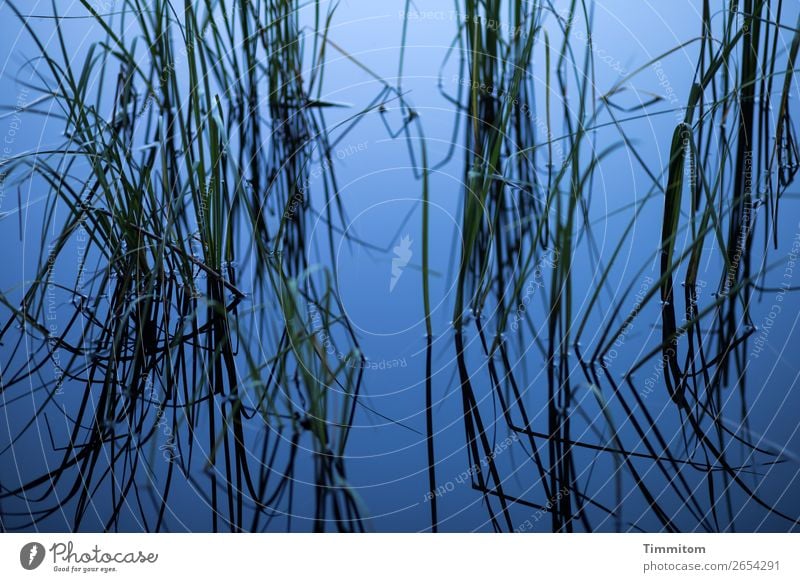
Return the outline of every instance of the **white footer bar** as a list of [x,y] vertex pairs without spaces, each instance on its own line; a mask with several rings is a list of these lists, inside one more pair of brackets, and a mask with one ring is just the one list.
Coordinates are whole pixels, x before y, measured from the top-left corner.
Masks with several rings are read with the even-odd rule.
[[427,582],[438,579],[462,581],[527,580],[610,580],[617,581],[640,580],[735,580],[800,580],[800,537],[796,534],[428,534],[155,534],[1,534],[0,539],[0,580],[98,580],[129,581],[155,580],[200,581],[267,580],[343,582],[380,581]]

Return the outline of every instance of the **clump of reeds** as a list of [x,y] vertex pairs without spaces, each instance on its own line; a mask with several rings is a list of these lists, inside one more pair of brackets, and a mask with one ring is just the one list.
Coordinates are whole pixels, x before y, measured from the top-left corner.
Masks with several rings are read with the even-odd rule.
[[[593,530],[611,520],[617,530],[640,527],[623,519],[623,479],[636,491],[664,531],[735,529],[734,490],[793,528],[798,521],[761,497],[746,475],[757,465],[782,462],[776,450],[761,446],[749,435],[746,384],[753,292],[764,271],[753,256],[755,209],[764,204],[764,241],[777,238],[777,206],[796,172],[797,150],[788,100],[800,39],[800,32],[782,24],[782,5],[759,0],[734,2],[713,22],[711,4],[704,2],[700,35],[690,44],[699,45],[695,82],[671,138],[669,164],[655,167],[636,153],[620,111],[637,115],[662,100],[657,97],[632,110],[617,106],[613,101],[666,53],[644,64],[601,95],[596,84],[591,1],[573,0],[561,11],[548,3],[466,2],[467,19],[460,38],[472,89],[464,107],[468,121],[463,222],[464,235],[454,316],[456,353],[464,407],[465,432],[473,462],[493,450],[488,428],[500,422],[524,438],[531,494],[522,499],[503,489],[508,480],[491,462],[472,482],[483,495],[494,529],[513,529],[511,506],[546,507],[552,531]],[[652,183],[631,207],[629,226],[619,232],[610,256],[601,256],[594,241],[590,208],[595,174],[607,156],[620,147],[627,147]],[[615,297],[611,283],[643,207],[653,204],[663,194],[661,241],[657,251],[659,270],[629,311],[645,263]],[[626,345],[634,359],[625,369],[613,363],[631,327],[654,303],[660,313],[660,342],[646,347]],[[681,434],[677,441],[658,420],[671,412],[652,408],[644,399],[653,388],[639,384],[636,373],[652,365],[660,372],[656,386],[669,395]],[[600,459],[608,454],[617,502],[604,503],[586,486],[587,458]],[[492,393],[476,387],[463,331],[469,324],[478,331]],[[726,386],[740,390],[742,432],[734,432],[722,420]],[[574,266],[582,253],[597,264],[594,289],[575,289]],[[596,134],[604,115],[619,135],[598,150]],[[700,263],[718,259],[717,282],[697,281]],[[530,74],[532,43],[539,42],[545,60],[534,76]],[[778,50],[781,27],[792,29],[793,40],[788,55]],[[544,280],[537,302],[528,302],[526,291],[533,279]],[[484,419],[481,402],[489,397],[503,416]],[[533,359],[542,358],[545,369],[529,381]],[[684,311],[679,317],[676,280],[682,280]],[[698,284],[718,290],[699,301]],[[487,22],[509,22],[505,36]],[[737,465],[731,462],[732,446],[741,452]],[[536,104],[536,78],[545,97]],[[585,42],[572,42],[574,29]],[[773,87],[782,75],[777,100]],[[605,291],[613,301],[604,308]],[[551,268],[539,269],[543,257]],[[686,520],[675,518],[675,506]]]
[[[40,267],[18,302],[2,296],[8,316],[1,332],[10,354],[1,387],[7,401],[18,390],[30,389],[35,408],[31,422],[41,422],[48,411],[61,410],[72,423],[71,431],[54,430],[54,448],[60,460],[42,474],[2,491],[0,496],[38,499],[39,507],[14,527],[28,527],[62,511],[68,528],[81,529],[88,514],[102,520],[98,527],[113,531],[133,516],[146,532],[170,529],[173,490],[195,489],[210,506],[204,529],[237,531],[293,527],[295,471],[308,462],[313,476],[313,529],[363,530],[362,507],[348,486],[342,457],[363,374],[356,342],[331,291],[330,276],[308,277],[303,232],[309,207],[306,189],[310,166],[332,155],[318,97],[324,71],[326,31],[332,16],[315,3],[315,30],[300,27],[297,2],[187,2],[180,5],[160,0],[145,6],[136,0],[124,0],[107,14],[82,1],[87,17],[103,34],[79,59],[70,53],[57,6],[53,3],[51,25],[58,42],[47,45],[19,7],[8,4],[38,48],[41,73],[30,82],[34,105],[58,112],[47,123],[62,123],[64,142],[48,151],[7,159],[3,171],[21,183],[32,180],[46,188],[47,210],[43,216]],[[82,243],[81,276],[63,283],[77,237]],[[322,180],[330,196],[336,187],[331,164],[323,164]],[[35,372],[53,364],[58,353],[59,379],[53,382]],[[68,324],[49,326],[50,300],[59,304],[58,319]],[[92,499],[103,492],[111,505],[99,512]],[[340,359],[322,347],[322,338],[336,343]],[[312,63],[304,62],[306,43],[313,44]],[[39,345],[25,360],[28,345]],[[308,447],[313,455],[297,455]]]

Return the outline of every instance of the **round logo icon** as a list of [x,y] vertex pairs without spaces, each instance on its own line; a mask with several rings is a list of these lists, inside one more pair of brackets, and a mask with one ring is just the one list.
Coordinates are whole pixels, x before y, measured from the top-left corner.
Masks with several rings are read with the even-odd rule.
[[46,552],[44,547],[42,544],[35,542],[31,542],[24,545],[20,552],[20,562],[23,568],[27,570],[33,570],[40,566],[44,560]]

